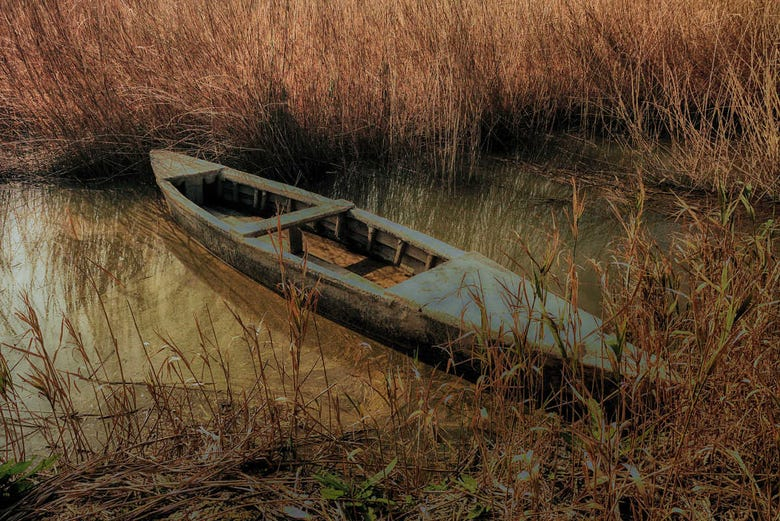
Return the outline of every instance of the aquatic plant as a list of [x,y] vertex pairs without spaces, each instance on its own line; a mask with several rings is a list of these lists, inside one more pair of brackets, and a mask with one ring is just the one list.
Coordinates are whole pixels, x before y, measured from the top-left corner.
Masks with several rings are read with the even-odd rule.
[[484,150],[514,150],[531,141],[533,149],[552,132],[607,137],[644,152],[640,160],[656,182],[713,189],[718,182],[749,181],[757,191],[778,198],[780,63],[776,42],[780,39],[780,5],[773,0],[595,1],[464,2],[459,0],[295,2],[193,1],[186,2],[109,0],[96,5],[75,0],[31,5],[21,0],[6,0],[0,20],[0,130],[5,170],[30,173],[78,168],[118,175],[136,163],[144,163],[149,148],[169,146],[193,150],[210,158],[272,166],[284,174],[314,173],[358,158],[397,164],[425,158],[431,172],[453,179],[468,173]]

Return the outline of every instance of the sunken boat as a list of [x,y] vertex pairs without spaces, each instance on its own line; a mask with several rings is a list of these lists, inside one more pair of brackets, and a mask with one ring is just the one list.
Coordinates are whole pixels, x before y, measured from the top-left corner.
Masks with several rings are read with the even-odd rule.
[[543,292],[530,281],[478,253],[468,252],[354,206],[350,201],[329,198],[299,188],[171,151],[155,150],[150,153],[154,174],[174,220],[192,237],[223,261],[256,281],[282,294],[288,280],[318,290],[318,313],[381,342],[417,355],[421,360],[468,363],[476,349],[519,349],[537,354],[543,368],[557,368],[563,363],[575,363],[589,379],[636,378],[659,366],[628,343],[604,332],[601,320],[553,294]]

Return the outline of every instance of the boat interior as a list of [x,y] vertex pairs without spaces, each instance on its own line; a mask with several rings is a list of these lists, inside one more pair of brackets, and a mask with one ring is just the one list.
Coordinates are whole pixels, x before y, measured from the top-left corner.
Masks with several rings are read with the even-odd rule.
[[385,289],[447,261],[450,247],[432,238],[358,209],[349,201],[329,199],[310,192],[227,168],[221,171],[170,179],[171,183],[185,197],[230,227],[231,232],[244,237],[271,241],[287,252],[336,270],[348,270]]

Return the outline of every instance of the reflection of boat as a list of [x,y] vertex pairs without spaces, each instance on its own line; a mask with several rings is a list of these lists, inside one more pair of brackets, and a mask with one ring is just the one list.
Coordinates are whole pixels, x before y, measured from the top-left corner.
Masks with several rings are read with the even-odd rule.
[[615,336],[602,334],[600,320],[584,311],[573,310],[567,302],[549,293],[542,299],[532,283],[477,253],[469,253],[365,211],[344,200],[333,200],[301,189],[172,152],[151,151],[152,168],[174,218],[184,230],[227,263],[270,288],[280,291],[284,276],[319,288],[319,312],[366,334],[395,346],[416,349],[422,358],[434,361],[442,351],[428,348],[448,344],[461,359],[468,358],[475,338],[489,336],[492,344],[528,346],[552,366],[576,352],[588,375],[605,373],[635,376],[643,365],[630,345],[624,345],[622,361],[618,364],[613,347]]

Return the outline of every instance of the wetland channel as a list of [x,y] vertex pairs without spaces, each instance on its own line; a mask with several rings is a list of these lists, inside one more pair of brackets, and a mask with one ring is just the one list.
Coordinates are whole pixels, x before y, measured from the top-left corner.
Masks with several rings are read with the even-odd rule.
[[[67,319],[86,345],[119,377],[143,383],[151,362],[165,364],[175,359],[172,345],[193,357],[218,345],[230,360],[231,378],[240,384],[250,384],[255,376],[237,316],[263,337],[261,344],[283,355],[290,338],[285,300],[219,261],[178,229],[168,215],[161,195],[155,186],[115,184],[100,189],[18,184],[0,186],[0,347],[12,364],[15,356],[9,346],[28,347],[31,340],[29,326],[20,319],[26,297],[38,316],[47,349],[58,350],[57,364],[78,374],[80,367],[63,321]],[[467,250],[475,250],[521,273],[529,264],[520,239],[537,256],[548,247],[555,224],[567,249],[573,244],[568,222],[571,205],[571,186],[529,173],[511,162],[497,162],[482,169],[471,181],[451,190],[408,175],[356,170],[338,176],[314,189],[330,197],[349,199],[358,206]],[[326,387],[326,378],[366,414],[380,413],[382,401],[374,390],[389,368],[412,362],[407,357],[318,316],[301,353],[301,365],[312,369],[305,384],[315,394]],[[621,228],[609,206],[596,191],[586,191],[586,208],[581,220],[576,261],[580,268],[580,307],[599,314],[599,283],[590,261],[609,263],[611,242],[621,235]],[[644,220],[658,238],[666,237],[675,225],[665,216],[648,211]],[[456,379],[428,371],[435,378],[453,384]],[[323,357],[328,374],[317,369]],[[121,356],[121,370],[114,356]],[[83,407],[91,407],[85,396]],[[366,364],[379,370],[366,370]]]

